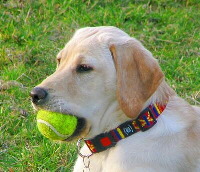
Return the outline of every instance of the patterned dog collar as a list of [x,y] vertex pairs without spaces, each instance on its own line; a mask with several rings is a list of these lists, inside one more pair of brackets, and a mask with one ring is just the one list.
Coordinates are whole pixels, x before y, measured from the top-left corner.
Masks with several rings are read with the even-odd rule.
[[155,125],[157,121],[157,119],[165,109],[166,105],[153,104],[149,106],[140,113],[137,119],[128,121],[120,125],[116,128],[108,132],[100,134],[89,140],[84,140],[86,144],[91,151],[92,153],[96,153],[101,152],[116,145],[118,141],[119,141],[134,134],[135,133],[140,131],[144,131],[143,132],[149,129]]

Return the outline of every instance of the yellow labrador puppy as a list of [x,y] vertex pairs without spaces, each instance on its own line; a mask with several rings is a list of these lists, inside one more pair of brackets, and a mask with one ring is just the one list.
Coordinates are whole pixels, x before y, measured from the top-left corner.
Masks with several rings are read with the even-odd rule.
[[79,124],[74,134],[65,141],[84,138],[85,145],[81,149],[74,168],[74,172],[80,172],[88,170],[92,172],[200,172],[200,108],[192,106],[178,96],[168,85],[165,81],[164,76],[157,62],[149,51],[137,40],[131,37],[120,29],[113,27],[89,27],[78,30],[64,48],[57,56],[58,64],[56,71],[39,85],[32,90],[31,94],[33,103],[36,109],[41,108],[53,111],[56,111],[77,116],[79,120]]

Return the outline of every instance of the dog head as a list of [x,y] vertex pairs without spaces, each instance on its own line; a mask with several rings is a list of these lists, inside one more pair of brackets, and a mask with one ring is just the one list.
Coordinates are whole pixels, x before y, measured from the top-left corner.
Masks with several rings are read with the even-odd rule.
[[145,103],[156,90],[160,84],[163,78],[163,74],[157,62],[149,51],[143,47],[141,43],[124,32],[114,27],[89,27],[78,30],[64,48],[64,49],[59,52],[57,56],[58,65],[56,71],[36,87],[32,91],[32,99],[35,109],[44,109],[68,114],[69,113],[85,120],[86,122],[84,127],[77,133],[78,137],[92,137],[121,122],[130,118],[136,118],[139,113],[142,109]]

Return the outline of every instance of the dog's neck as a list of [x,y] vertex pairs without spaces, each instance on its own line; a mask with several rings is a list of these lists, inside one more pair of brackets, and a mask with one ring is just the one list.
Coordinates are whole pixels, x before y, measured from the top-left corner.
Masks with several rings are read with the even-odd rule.
[[[108,117],[104,122],[103,117],[100,126],[104,125],[105,123],[104,128],[101,128],[101,132],[96,134],[90,138],[85,140],[85,142],[90,150],[92,151],[90,152],[97,153],[106,150],[111,147],[115,146],[117,142],[124,138],[128,137],[137,132],[145,131],[148,130],[156,124],[157,120],[162,113],[165,109],[170,98],[170,97],[175,95],[175,92],[169,87],[165,81],[163,81],[157,90],[149,99],[145,104],[143,108],[139,114],[138,115],[136,119],[131,119],[127,117],[126,116],[120,109],[118,104],[116,104],[116,102],[110,106],[106,113],[108,113],[107,116],[110,115],[108,120]],[[100,131],[98,127],[96,127]]]
[[[103,133],[111,130],[115,128],[121,124],[131,119],[127,117],[121,109],[117,101],[113,101],[108,107],[103,116],[101,122],[97,125],[99,126],[94,127],[94,129],[88,137],[86,138],[91,138],[101,133]],[[163,80],[162,82],[155,93],[148,99],[141,110],[141,111],[148,107],[150,105],[155,103],[166,104],[170,97],[176,95],[176,94],[172,88],[170,88],[168,84]],[[96,128],[98,129],[95,130],[95,127]],[[103,117],[105,116],[106,118]],[[107,118],[108,117],[110,118]]]
[[123,123],[116,128],[106,132],[100,134],[91,139],[86,139],[84,140],[86,144],[92,153],[98,153],[106,150],[113,147],[120,141],[138,132],[144,132],[148,130],[154,126],[157,122],[157,120],[161,114],[162,114],[166,107],[166,104],[163,105],[155,103],[150,105],[141,112],[140,113],[136,119],[129,120]]

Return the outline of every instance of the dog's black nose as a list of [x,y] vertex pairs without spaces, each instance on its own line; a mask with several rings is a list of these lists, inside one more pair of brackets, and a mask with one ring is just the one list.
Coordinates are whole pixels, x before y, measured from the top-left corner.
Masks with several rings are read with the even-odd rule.
[[38,104],[42,102],[42,100],[44,100],[47,96],[48,95],[47,91],[43,88],[39,87],[35,87],[35,89],[34,87],[30,93],[31,98],[32,96],[32,101],[33,103]]

